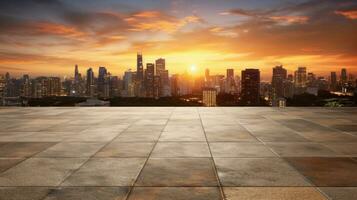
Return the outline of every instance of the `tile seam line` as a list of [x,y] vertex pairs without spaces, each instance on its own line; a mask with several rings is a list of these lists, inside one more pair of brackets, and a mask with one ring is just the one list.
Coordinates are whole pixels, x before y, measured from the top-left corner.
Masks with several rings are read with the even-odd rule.
[[89,157],[85,157],[86,159],[77,169],[73,170],[70,171],[57,186],[58,187],[59,187],[71,176],[76,172],[80,170],[85,164],[89,162],[90,159],[94,158],[95,155],[107,146],[120,135],[132,125],[130,125],[125,129],[120,131],[117,136],[116,136],[111,140],[109,141],[104,145],[100,148],[93,154]]
[[[289,162],[285,159],[289,157],[283,157],[281,156],[265,143],[264,143],[268,148],[276,154],[277,154],[280,159],[286,164],[292,168],[308,183],[319,193],[324,197],[327,199],[325,200],[330,200],[330,198],[326,197],[326,195],[318,189],[318,188],[309,178],[304,175],[293,165],[289,163]],[[279,124],[284,126],[284,127],[286,126],[278,122],[275,122],[275,120],[268,118],[267,117],[262,115],[262,117],[270,121],[272,121]],[[278,110],[279,113],[283,112],[280,110]],[[303,136],[299,134],[299,135],[303,137]],[[291,129],[288,127],[287,127],[287,128]]]
[[[19,165],[27,160],[29,160],[31,158],[37,158],[35,157],[38,153],[39,154],[43,152],[49,148],[54,146],[59,143],[61,142],[53,142],[51,143],[56,143],[51,146],[47,148],[43,149],[43,150],[31,155],[32,156],[26,157],[17,157],[20,158],[24,158],[24,159],[12,166],[4,171],[0,173],[0,175],[13,168]],[[4,187],[2,186],[0,185],[0,187]],[[50,143],[52,142],[47,142]],[[3,158],[2,156],[1,158]]]
[[[235,122],[237,123],[248,131],[251,136],[255,138],[259,141],[263,143],[262,144],[272,152],[278,156],[276,158],[280,159],[282,162],[289,166],[299,174],[310,186],[314,187],[316,191],[320,192],[321,193],[319,190],[317,190],[315,184],[313,184],[311,180],[306,177],[296,168],[285,160],[284,157],[282,157],[270,147],[263,141],[257,137],[254,136],[251,132],[249,128],[247,128],[243,125],[233,116],[232,116]],[[275,121],[263,115],[259,115],[266,119],[270,121]],[[225,113],[228,115],[230,115],[229,114],[223,111]],[[279,110],[277,111],[281,113],[281,111]],[[283,124],[278,123],[281,125]],[[321,195],[325,196],[324,194]],[[274,110],[273,108],[272,110]]]
[[144,169],[144,168],[147,164],[151,156],[151,155],[155,148],[161,136],[164,131],[165,128],[169,122],[173,114],[176,109],[176,107],[175,107],[171,109],[171,112],[167,119],[165,124],[160,132],[160,134],[156,141],[155,141],[153,146],[145,161],[143,165],[132,184],[130,188],[129,186],[129,190],[125,198],[125,200],[128,200],[133,191],[134,188],[136,183],[137,183],[138,179],[139,178],[141,174]]
[[203,124],[201,115],[199,107],[196,107],[196,110],[199,116],[199,117],[203,131],[204,135],[205,135],[206,143],[207,143],[210,154],[212,160],[214,173],[217,181],[218,183],[218,188],[219,188],[222,200],[225,200],[226,198],[221,181],[218,175],[218,172],[216,164],[214,159],[213,156],[211,149],[210,144],[207,137],[205,129]]

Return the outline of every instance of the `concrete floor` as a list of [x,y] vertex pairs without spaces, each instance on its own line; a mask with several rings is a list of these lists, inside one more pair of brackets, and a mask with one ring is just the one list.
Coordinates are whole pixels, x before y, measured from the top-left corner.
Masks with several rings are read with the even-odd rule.
[[178,200],[212,200],[225,198],[232,200],[260,199],[291,200],[297,199],[312,200],[334,199],[339,200],[357,200],[357,108],[340,108],[336,109],[320,108],[231,108],[227,107],[205,108],[187,107],[183,108],[165,107],[111,108],[0,108],[0,200],[53,200],[57,199],[70,200],[118,200],[122,199],[137,200],[141,199]]

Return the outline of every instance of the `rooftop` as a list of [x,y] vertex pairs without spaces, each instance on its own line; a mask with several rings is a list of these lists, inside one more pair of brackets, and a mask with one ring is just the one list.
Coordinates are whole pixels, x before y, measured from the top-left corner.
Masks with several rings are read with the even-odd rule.
[[357,108],[288,108],[280,109],[276,108],[220,107],[211,108],[199,107],[151,107],[129,108],[125,107],[83,108],[10,108],[0,108],[0,199],[45,200],[63,199],[108,200],[134,199],[185,200],[190,199],[211,200],[226,198],[232,200],[261,199],[292,200],[296,199],[313,200],[327,199],[348,200],[357,199]]

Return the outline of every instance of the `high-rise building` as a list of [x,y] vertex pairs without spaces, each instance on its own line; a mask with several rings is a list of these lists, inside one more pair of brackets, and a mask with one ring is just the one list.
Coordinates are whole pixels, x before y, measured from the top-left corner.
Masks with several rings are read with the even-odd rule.
[[160,92],[161,86],[161,77],[157,75],[154,76],[153,87],[153,96],[156,100],[157,99],[160,97],[161,91]]
[[306,71],[306,67],[298,67],[297,71],[295,71],[294,81],[295,85],[295,87],[300,88],[306,87],[307,76]]
[[30,98],[32,96],[31,85],[31,81],[29,77],[29,75],[23,75],[22,81],[22,85],[21,96],[26,98]]
[[347,79],[347,70],[344,68],[342,68],[341,71],[341,75],[340,80],[341,84],[346,84],[348,80]]
[[137,68],[136,77],[137,75],[136,80],[139,81],[143,81],[144,79],[144,75],[143,62],[143,58],[142,53],[137,53]]
[[96,96],[95,95],[95,86],[94,73],[92,68],[90,68],[87,70],[86,85],[86,92],[87,96],[92,97]]
[[137,66],[136,77],[132,78],[136,80],[135,81],[134,83],[133,81],[134,87],[135,96],[144,97],[146,96],[145,83],[144,84],[145,80],[144,73],[143,57],[142,53],[137,53]]
[[156,71],[155,75],[159,75],[165,71],[165,59],[161,58],[160,58],[155,61]]
[[241,78],[242,76],[241,83],[241,103],[245,105],[259,105],[260,103],[260,73],[259,69],[246,69],[242,71]]
[[76,96],[80,96],[80,95],[82,91],[80,91],[80,75],[78,67],[78,65],[75,65],[74,77],[73,90],[73,94]]
[[61,86],[61,81],[59,77],[40,77],[36,78],[33,84],[34,85],[33,90],[33,95],[35,98],[39,98],[51,96],[60,96],[62,87]]
[[284,92],[284,82],[286,81],[287,77],[287,70],[281,66],[277,66],[273,68],[272,79],[272,87],[271,85],[272,91],[272,99],[273,103],[279,98],[285,97]]
[[179,82],[178,84],[179,75],[177,74],[175,74],[171,76],[170,81],[171,95],[175,97],[178,96],[179,96],[180,92],[179,91]]
[[170,85],[169,76],[168,70],[164,69],[166,68],[165,61],[165,59],[161,58],[160,58],[155,61],[156,73],[156,75],[160,77],[160,81],[159,96],[161,97],[166,96],[170,96],[170,88],[169,83]]
[[203,102],[204,106],[210,107],[217,106],[216,99],[217,93],[216,89],[212,88],[204,88],[203,91],[202,100],[202,104]]
[[105,89],[106,78],[108,73],[106,68],[104,67],[99,67],[98,78],[97,84],[98,86],[97,91],[98,89],[98,95],[101,97],[105,97],[105,91],[106,87]]
[[47,94],[44,96],[60,96],[61,94],[61,81],[59,77],[49,77],[47,81],[48,81],[48,84],[45,86],[47,86],[46,91],[47,89]]
[[146,97],[150,97],[153,98],[154,96],[154,83],[155,69],[155,65],[152,63],[147,63],[147,67],[145,73],[145,85]]
[[124,82],[124,87],[123,96],[130,97],[134,97],[135,95],[135,83],[137,74],[129,69],[129,70],[125,72],[123,80]]
[[225,92],[228,93],[233,94],[237,92],[236,86],[234,78],[234,69],[227,69],[226,76],[225,88]]
[[78,65],[75,65],[75,71],[74,76],[75,82],[78,81],[79,81],[79,74]]
[[170,83],[169,74],[168,70],[165,70],[161,72],[160,78],[161,84],[160,89],[161,91],[160,96],[163,97],[171,96],[171,92]]
[[308,87],[312,87],[316,86],[316,77],[314,73],[310,72],[307,74],[307,85]]
[[108,73],[104,76],[104,81],[103,90],[102,97],[105,98],[109,98],[110,96],[110,83],[111,75],[112,74]]
[[0,105],[1,105],[5,104],[3,103],[3,99],[5,95],[6,85],[5,76],[1,74],[0,75]]
[[307,82],[307,76],[306,67],[298,67],[298,68],[294,73],[294,93],[297,94],[301,94],[305,92],[306,92]]
[[330,77],[330,90],[332,91],[336,91],[337,89],[337,84],[338,86],[337,80],[337,76],[336,72],[331,72]]
[[227,69],[226,72],[227,79],[234,79],[234,69]]
[[211,79],[210,86],[211,87],[215,88],[218,94],[219,93],[224,92],[225,86],[225,82],[224,75],[220,75],[218,74],[216,75],[210,76]]
[[120,95],[120,89],[121,81],[118,76],[110,76],[110,95],[108,96],[112,97],[116,97]]

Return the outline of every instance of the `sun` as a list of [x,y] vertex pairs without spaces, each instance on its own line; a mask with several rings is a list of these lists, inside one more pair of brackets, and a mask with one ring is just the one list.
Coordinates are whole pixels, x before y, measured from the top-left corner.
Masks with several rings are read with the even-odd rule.
[[190,68],[190,72],[191,74],[195,74],[197,71],[197,66],[195,65],[191,65]]

